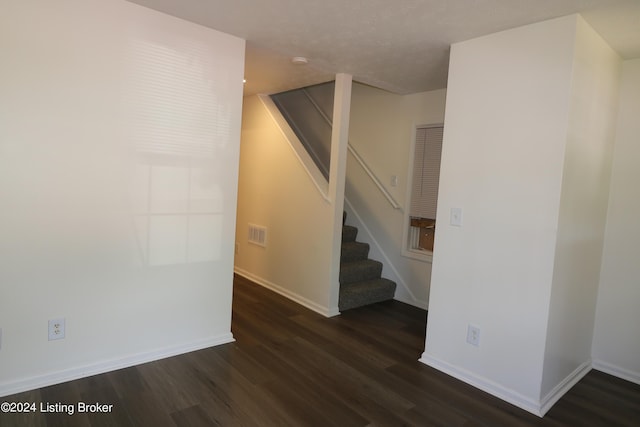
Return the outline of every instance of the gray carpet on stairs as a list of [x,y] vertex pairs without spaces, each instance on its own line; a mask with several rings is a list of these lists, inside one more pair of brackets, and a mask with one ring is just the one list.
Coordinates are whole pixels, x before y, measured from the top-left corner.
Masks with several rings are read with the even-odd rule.
[[[342,311],[387,300],[393,299],[396,287],[396,283],[390,280],[381,278],[382,264],[378,261],[368,259],[369,248],[368,244],[356,241],[358,229],[352,226],[343,225],[341,258],[340,271],[340,285],[339,310]],[[343,214],[343,224],[347,215]]]

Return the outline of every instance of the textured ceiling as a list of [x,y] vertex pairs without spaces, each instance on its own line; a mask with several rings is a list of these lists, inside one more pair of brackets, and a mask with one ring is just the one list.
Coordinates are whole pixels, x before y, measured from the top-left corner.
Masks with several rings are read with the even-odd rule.
[[[272,93],[331,80],[337,71],[352,74],[357,81],[401,94],[412,93],[446,87],[449,47],[453,43],[511,28],[573,13],[582,13],[585,18],[623,58],[640,57],[640,0],[230,0],[129,0],[139,4],[246,39],[247,43],[245,94]],[[309,64],[303,66],[290,64],[291,56],[309,57]]]

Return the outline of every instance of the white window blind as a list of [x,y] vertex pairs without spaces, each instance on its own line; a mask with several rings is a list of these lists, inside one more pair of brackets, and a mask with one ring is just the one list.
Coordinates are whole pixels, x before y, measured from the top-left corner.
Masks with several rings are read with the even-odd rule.
[[431,127],[418,128],[416,132],[413,172],[410,216],[414,217],[423,218],[435,219],[437,202],[443,134],[443,126]]

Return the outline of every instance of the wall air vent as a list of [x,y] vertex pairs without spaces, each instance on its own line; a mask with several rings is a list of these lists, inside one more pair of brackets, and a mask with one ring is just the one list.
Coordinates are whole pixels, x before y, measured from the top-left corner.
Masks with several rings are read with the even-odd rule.
[[266,243],[267,231],[266,227],[261,226],[253,224],[249,224],[248,233],[248,242],[261,246],[266,247]]

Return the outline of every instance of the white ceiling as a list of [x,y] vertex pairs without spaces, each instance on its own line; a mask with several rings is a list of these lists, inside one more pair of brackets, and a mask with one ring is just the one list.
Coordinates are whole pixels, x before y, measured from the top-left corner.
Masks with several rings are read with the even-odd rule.
[[[129,0],[136,3],[237,36],[247,40],[245,94],[273,93],[331,80],[338,71],[352,74],[357,81],[401,94],[412,93],[446,87],[449,47],[453,43],[511,28],[579,12],[609,43],[625,59],[640,57],[640,0]],[[293,65],[289,60],[294,56],[305,56],[310,60],[308,65]]]

